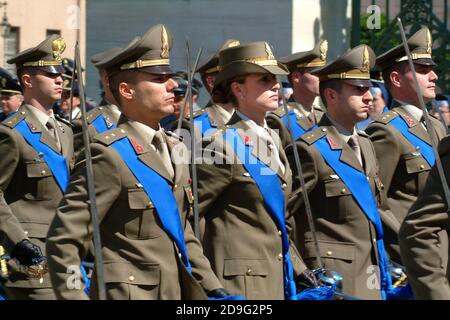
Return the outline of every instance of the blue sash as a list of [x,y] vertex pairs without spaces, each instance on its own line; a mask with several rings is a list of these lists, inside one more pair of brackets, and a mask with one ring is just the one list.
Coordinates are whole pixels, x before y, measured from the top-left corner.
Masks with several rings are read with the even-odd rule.
[[194,124],[201,132],[202,136],[205,136],[205,132],[206,133],[210,134],[214,132],[214,131],[210,129],[214,129],[213,128],[209,120],[209,117],[207,112],[206,112],[195,118],[194,119]]
[[104,119],[103,115],[99,115],[95,120],[91,122],[94,127],[98,133],[102,133],[110,129],[116,128],[116,127],[113,123],[112,126],[108,128],[105,118]]
[[123,138],[111,144],[124,161],[127,166],[136,178],[142,185],[144,190],[154,204],[163,228],[176,244],[182,256],[183,262],[189,272],[191,272],[191,266],[188,259],[187,250],[182,226],[176,200],[171,189],[166,180],[151,168],[144,164],[137,156],[128,138]]
[[390,121],[389,123],[402,133],[403,136],[416,148],[418,147],[423,156],[431,167],[435,164],[435,158],[432,146],[408,131],[409,127],[402,117],[399,116]]
[[56,181],[63,193],[64,193],[67,187],[69,180],[70,175],[68,166],[65,158],[45,144],[40,141],[41,135],[43,133],[33,133],[28,126],[24,120],[21,120],[15,127],[22,135],[29,144],[38,152],[43,155],[45,161],[51,170]]
[[324,159],[342,180],[351,192],[354,198],[362,210],[375,227],[377,239],[376,241],[379,261],[381,293],[382,298],[386,299],[388,293],[392,288],[392,281],[389,273],[387,257],[384,246],[383,237],[383,229],[381,220],[371,188],[366,176],[362,173],[349,165],[340,161],[342,150],[333,150],[328,143],[325,136],[315,142],[314,145],[320,152]]
[[289,129],[288,118],[289,115],[291,125],[292,127],[292,131],[294,140],[296,140],[302,135],[306,132],[311,130],[312,128],[308,130],[306,130],[298,124],[296,115],[294,111],[292,110],[293,111],[289,111],[287,115],[285,114],[282,118],[283,121],[288,129]]
[[230,128],[225,132],[224,137],[227,142],[232,146],[237,156],[256,183],[263,197],[266,208],[279,229],[282,233],[283,263],[284,279],[284,290],[285,298],[291,300],[296,299],[296,285],[294,279],[292,262],[290,258],[289,249],[290,245],[285,223],[285,218],[284,195],[280,185],[280,182],[276,174],[272,171],[268,174],[269,167],[251,154],[251,146],[245,145],[235,128]]

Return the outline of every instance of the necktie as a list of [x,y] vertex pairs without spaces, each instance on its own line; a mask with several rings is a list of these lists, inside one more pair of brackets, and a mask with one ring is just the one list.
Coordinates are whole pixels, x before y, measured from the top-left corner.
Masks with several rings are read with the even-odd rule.
[[60,150],[61,152],[61,144],[57,128],[56,120],[54,118],[50,117],[47,122],[45,126],[49,129],[47,130],[54,139],[59,152]]
[[157,154],[160,156],[163,163],[168,172],[171,179],[175,178],[174,177],[174,170],[172,164],[171,158],[169,153],[167,145],[164,139],[161,131],[156,131],[152,141],[152,143],[155,147]]
[[363,165],[361,153],[360,146],[356,136],[354,135],[352,135],[349,140],[348,143],[349,145],[352,149],[356,157],[361,165],[362,168],[363,166]]

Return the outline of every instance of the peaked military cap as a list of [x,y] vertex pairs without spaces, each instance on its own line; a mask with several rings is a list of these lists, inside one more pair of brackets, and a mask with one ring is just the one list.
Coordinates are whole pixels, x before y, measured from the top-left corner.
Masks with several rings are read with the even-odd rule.
[[375,61],[375,55],[372,49],[366,45],[359,45],[336,59],[325,66],[314,70],[311,73],[319,77],[320,81],[335,80],[344,80],[351,85],[363,87],[372,87],[372,84],[370,80],[370,70],[374,67]]
[[[432,59],[432,47],[433,45],[431,32],[427,27],[423,27],[408,39],[407,42],[409,49],[411,53],[413,62],[418,64],[427,65],[437,65]],[[409,61],[405,50],[403,44],[401,44],[384,53],[377,57],[376,64],[383,70],[387,69],[398,63]]]
[[249,43],[221,50],[219,56],[219,72],[216,78],[215,87],[219,86],[220,84],[237,76],[249,74],[259,74],[268,73],[276,75],[287,75],[289,72],[286,66],[277,61],[272,52],[270,45],[267,42],[261,41],[257,42]]
[[174,74],[170,67],[169,52],[172,47],[173,41],[173,35],[162,23],[152,27],[141,37],[137,37],[130,42],[125,48],[112,55],[109,59],[104,59],[96,64],[97,67],[106,69],[109,75],[115,74],[127,70],[136,70],[156,74]]
[[240,45],[240,41],[232,39],[227,39],[222,45],[217,52],[210,56],[203,62],[199,65],[196,71],[202,75],[205,74],[211,74],[219,72],[219,52],[224,49]]
[[301,68],[311,68],[320,67],[326,65],[327,59],[328,44],[327,40],[323,40],[316,44],[316,45],[312,50],[308,51],[295,53],[285,57],[279,59],[280,62],[287,65],[288,69],[291,71]]
[[64,39],[57,35],[51,35],[35,47],[23,51],[7,61],[10,64],[16,64],[16,68],[19,69],[26,67],[39,68],[50,73],[64,73],[64,69],[62,65],[62,59],[61,54],[65,51],[66,45]]
[[120,47],[114,47],[101,52],[100,52],[96,54],[91,57],[91,61],[97,68],[98,66],[98,64],[105,60],[105,61],[110,59],[111,57],[115,56],[118,52],[122,50],[122,48]]
[[0,68],[0,91],[1,95],[11,95],[22,94],[22,90],[19,82],[17,78],[15,77],[9,72],[6,69]]

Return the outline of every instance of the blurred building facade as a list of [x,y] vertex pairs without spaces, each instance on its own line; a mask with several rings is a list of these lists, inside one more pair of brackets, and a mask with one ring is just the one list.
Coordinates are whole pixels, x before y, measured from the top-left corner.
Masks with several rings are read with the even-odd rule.
[[36,45],[48,36],[52,34],[60,34],[66,41],[66,49],[64,53],[65,57],[73,58],[74,54],[75,42],[79,37],[81,58],[84,62],[86,44],[85,40],[86,22],[86,0],[4,0],[0,5],[3,5],[0,11],[2,17],[6,17],[8,24],[6,35],[4,23],[2,25],[2,36],[0,39],[0,65],[15,74],[15,67],[6,63],[7,60],[19,52]]

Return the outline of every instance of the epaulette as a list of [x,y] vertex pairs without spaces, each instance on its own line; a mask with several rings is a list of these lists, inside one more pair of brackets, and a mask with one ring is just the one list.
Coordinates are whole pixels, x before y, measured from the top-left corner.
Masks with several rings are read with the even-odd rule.
[[127,131],[121,128],[113,128],[115,129],[108,130],[95,136],[94,136],[93,140],[96,142],[99,142],[107,146],[108,146],[112,143],[127,136]]
[[319,127],[314,130],[306,133],[305,133],[299,137],[309,145],[310,145],[314,143],[319,139],[326,135],[328,130],[325,128],[323,127]]
[[[194,112],[193,113],[193,118],[195,118],[207,112],[207,109],[205,108],[203,108]],[[188,120],[190,119],[190,115],[187,115],[186,118]]]
[[100,106],[95,108],[89,112],[88,111],[87,118],[87,123],[89,124],[93,122],[97,117],[104,113],[104,107]]
[[22,112],[17,112],[13,115],[3,121],[2,124],[12,129],[21,121],[26,117],[26,112],[24,111],[20,111]]
[[[269,114],[273,114],[280,118],[281,118],[285,115],[285,111],[284,107],[280,107],[274,111],[269,113]],[[288,108],[289,110],[289,105]]]
[[360,136],[364,137],[369,138],[369,136],[366,132],[362,130],[356,129],[356,133]]
[[59,115],[58,114],[54,114],[56,119],[61,122],[62,122],[68,126],[71,127],[73,127],[72,123],[71,123],[66,119],[63,118]]
[[396,112],[391,110],[392,111],[390,111],[383,113],[377,117],[374,121],[375,122],[386,124],[387,124],[394,119],[400,115]]

